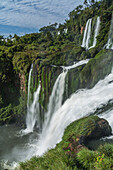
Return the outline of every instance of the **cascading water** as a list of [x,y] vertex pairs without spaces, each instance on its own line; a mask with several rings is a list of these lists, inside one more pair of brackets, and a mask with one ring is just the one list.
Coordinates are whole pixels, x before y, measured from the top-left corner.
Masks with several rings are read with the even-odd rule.
[[95,32],[94,37],[93,44],[90,48],[89,46],[89,49],[95,47],[96,45],[96,41],[97,43],[96,37],[98,36],[100,27],[100,17],[98,15],[96,24],[95,28]]
[[65,103],[52,115],[50,122],[48,126],[42,133],[39,140],[36,145],[38,147],[36,152],[35,155],[41,155],[49,149],[55,147],[56,143],[60,142],[65,128],[72,122],[80,118],[91,114],[95,112],[97,108],[99,108],[98,109],[102,107],[102,105],[106,104],[110,101],[109,100],[113,99],[113,94],[111,93],[113,90],[113,70],[104,80],[100,80],[92,89],[82,89],[73,94],[70,99],[67,99]]
[[87,32],[89,23],[89,19],[86,24],[86,25],[83,38],[82,45],[80,46],[85,47],[86,45]]
[[75,68],[81,65],[88,63],[89,59],[85,59],[87,60],[83,60],[76,63],[71,66],[66,66],[68,67],[60,66],[63,68],[63,72],[59,75],[54,85],[51,96],[50,97],[48,107],[48,111],[45,115],[44,123],[43,128],[43,132],[41,133],[45,133],[46,129],[47,129],[50,122],[52,116],[62,105],[63,96],[64,92],[65,84],[65,80],[68,70],[73,69],[71,68]]
[[89,43],[91,35],[91,27],[92,19],[90,19],[89,24],[87,35],[86,44],[86,49],[90,48],[89,47]]
[[[113,94],[111,93],[113,90],[113,71],[107,76],[102,80],[101,80],[91,89],[80,89],[69,98],[67,99],[63,105],[62,106],[62,101],[59,97],[59,96],[62,98],[65,82],[65,78],[68,70],[71,69],[75,68],[80,65],[85,64],[89,61],[87,60],[83,60],[71,66],[64,67],[65,71],[59,75],[55,83],[49,102],[48,107],[48,111],[45,117],[45,121],[43,126],[42,133],[37,138],[36,134],[31,137],[31,136],[27,146],[21,149],[17,147],[11,152],[10,151],[10,158],[12,153],[13,157],[16,157],[17,161],[24,161],[31,158],[33,156],[39,155],[37,156],[39,156],[43,154],[49,149],[55,147],[56,143],[60,142],[64,132],[64,129],[72,122],[78,119],[83,117],[94,113],[97,109],[101,109],[102,106],[107,104],[110,100],[113,100]],[[9,157],[4,157],[8,160]],[[111,124],[113,124],[112,120],[111,119]],[[7,168],[7,165],[3,167]],[[38,90],[40,89],[38,86]],[[54,98],[54,102],[52,101]],[[56,104],[61,103],[58,105]],[[54,108],[53,106],[54,103]]]
[[34,92],[33,102],[32,103],[29,108],[27,112],[26,124],[27,128],[24,130],[29,133],[29,132],[33,132],[34,127],[37,121],[37,126],[40,130],[41,127],[40,122],[41,124],[40,119],[39,115],[40,117],[39,101],[38,103],[40,91],[41,87],[39,83],[39,87],[38,87],[36,92]]
[[106,49],[113,49],[113,43],[111,39],[109,37],[107,44],[105,46]]
[[81,46],[87,49],[89,48],[89,42],[91,34],[91,27],[92,19],[89,19],[86,24],[85,31],[84,30],[84,35],[83,39],[82,44]]
[[100,27],[100,17],[98,16],[96,21],[95,32],[94,30],[95,34],[94,32],[93,44],[94,45],[90,46],[90,42],[92,33],[91,28],[92,23],[92,19],[90,19],[87,21],[84,33],[82,44],[81,46],[87,49],[88,49],[92,48],[96,46],[96,38],[98,35]]
[[24,134],[28,133],[33,132],[34,127],[37,121],[37,126],[40,130],[41,127],[40,116],[39,101],[38,103],[40,91],[41,87],[39,82],[39,85],[37,89],[35,93],[34,91],[33,101],[31,102],[32,95],[30,90],[31,84],[31,78],[32,74],[31,76],[33,69],[33,65],[32,65],[29,73],[28,86],[28,96],[27,105],[27,109],[26,124],[26,129],[21,131],[23,132],[21,133],[26,133]]
[[75,68],[84,64],[87,64],[89,60],[90,59],[85,59],[87,60],[82,60],[76,63],[75,63],[71,66],[64,66],[66,67],[62,66],[65,70],[69,70]]
[[111,23],[109,35],[107,44],[104,46],[104,48],[109,49],[113,49],[113,15],[112,13],[112,18]]
[[49,123],[51,118],[52,114],[55,112],[61,107],[63,98],[64,89],[65,79],[67,72],[68,71],[62,71],[64,72],[60,74],[57,79],[54,85],[51,96],[50,97],[48,107],[48,111],[45,115],[45,124],[47,124],[43,126],[45,127],[44,130],[46,127],[46,125],[47,127]]
[[27,110],[29,110],[31,98],[31,93],[30,89],[31,85],[31,77],[33,76],[31,76],[33,69],[33,65],[32,63],[31,68],[29,72],[28,85],[28,91],[27,104]]

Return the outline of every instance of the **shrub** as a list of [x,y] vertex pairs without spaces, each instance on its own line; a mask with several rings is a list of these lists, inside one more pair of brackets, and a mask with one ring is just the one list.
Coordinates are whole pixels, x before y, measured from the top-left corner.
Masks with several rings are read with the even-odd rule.
[[99,157],[97,157],[97,159],[94,165],[95,169],[100,170],[108,170],[113,169],[113,159],[109,158],[104,158],[104,154],[103,154]]
[[97,152],[96,152],[83,148],[79,153],[78,151],[77,158],[77,159],[80,165],[85,168],[92,169],[94,168],[94,162],[96,159],[98,155]]
[[100,153],[100,154],[104,153],[106,157],[110,157],[113,158],[113,145],[111,144],[106,144],[102,146],[103,145],[101,145],[98,150]]

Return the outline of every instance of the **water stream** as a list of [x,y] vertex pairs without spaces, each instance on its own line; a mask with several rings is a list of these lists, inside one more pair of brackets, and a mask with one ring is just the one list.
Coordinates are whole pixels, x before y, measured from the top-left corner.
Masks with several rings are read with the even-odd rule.
[[[29,128],[33,130],[28,132],[31,132],[24,135],[19,134],[20,130],[21,129],[19,129],[13,125],[11,125],[0,127],[0,135],[1,133],[0,140],[0,146],[4,147],[0,148],[0,158],[2,161],[2,163],[4,159],[5,161],[3,164],[4,170],[5,168],[13,170],[16,165],[16,163],[20,161],[24,161],[29,159],[33,156],[35,155],[39,156],[45,153],[48,149],[53,148],[54,148],[57,143],[61,141],[64,131],[65,128],[72,122],[80,118],[94,113],[97,109],[101,109],[102,106],[107,104],[111,100],[113,100],[113,71],[107,76],[102,80],[101,80],[91,89],[81,89],[79,90],[75,93],[62,104],[62,101],[65,83],[65,78],[69,69],[72,69],[79,66],[80,65],[85,64],[90,60],[83,60],[71,66],[62,68],[65,70],[58,76],[58,77],[54,85],[50,98],[48,106],[48,110],[45,116],[42,132],[40,134],[36,131],[33,131],[34,125]],[[103,112],[103,115],[99,115],[106,118],[109,122],[110,120],[110,124],[113,128],[113,126],[112,116],[113,110],[109,110],[107,114]],[[39,97],[40,85],[35,93],[34,98],[35,101],[37,101],[36,103],[33,101],[32,105],[30,106],[35,105],[39,102],[35,98],[35,96]],[[7,159],[9,161],[7,162],[6,162]],[[3,146],[3,142],[5,145]]]
[[113,49],[113,13],[112,15],[111,24],[109,33],[108,40],[104,47],[104,48],[109,49]]
[[85,116],[92,114],[96,111],[97,107],[98,109],[101,108],[105,103],[106,105],[109,101],[109,100],[113,99],[113,93],[111,93],[113,89],[113,70],[112,73],[107,76],[104,80],[100,80],[92,89],[82,89],[78,91],[74,94],[68,99],[66,101],[59,110],[55,112],[52,116],[49,126],[46,129],[46,131],[43,131],[38,142],[37,143],[37,148],[36,155],[41,155],[46,151],[51,148],[55,147],[56,143],[60,142],[65,128],[66,127],[73,121]]
[[[100,27],[100,17],[98,16],[96,20],[96,24],[94,30],[92,30],[92,18],[87,21],[84,33],[82,44],[81,46],[87,49],[89,49],[95,47],[96,45],[97,40],[96,39],[99,33]],[[93,33],[94,31],[93,43],[91,47],[90,45],[91,38],[93,34]]]
[[91,34],[91,27],[92,19],[89,19],[86,24],[85,31],[84,30],[84,35],[83,39],[82,44],[81,46],[87,49],[89,48],[89,42]]
[[28,106],[26,121],[26,125],[27,127],[24,132],[27,133],[33,132],[34,127],[36,124],[37,121],[37,126],[39,129],[40,131],[41,125],[40,119],[40,115],[39,100],[39,96],[41,87],[39,83],[39,85],[37,89],[35,93],[34,91],[33,101],[29,107]]
[[100,17],[98,15],[96,24],[95,28],[95,32],[94,36],[93,45],[90,47],[89,46],[89,50],[91,48],[94,48],[96,45],[97,39],[96,39],[99,33],[100,27]]

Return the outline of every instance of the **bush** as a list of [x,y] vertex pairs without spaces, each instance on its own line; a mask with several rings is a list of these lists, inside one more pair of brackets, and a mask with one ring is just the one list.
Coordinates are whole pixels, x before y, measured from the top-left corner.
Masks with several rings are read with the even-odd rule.
[[110,157],[113,158],[113,145],[111,144],[106,144],[102,146],[103,145],[101,145],[98,150],[100,153],[100,154],[104,153],[106,157]]
[[77,159],[80,165],[85,168],[92,169],[94,168],[94,162],[96,159],[98,155],[97,152],[91,151],[87,149],[83,148],[77,155]]
[[0,109],[0,124],[9,123],[10,123],[11,119],[11,116],[13,112],[12,111],[12,106],[10,103],[7,107]]
[[[45,169],[54,170],[72,170],[71,164],[69,159],[68,158],[62,151],[63,150],[56,150],[52,149],[43,156],[41,157],[34,157],[30,160],[24,163],[20,163],[21,169],[24,170],[32,170],[30,169],[36,170],[34,169],[39,170],[37,169],[42,170],[47,170]],[[77,170],[77,168],[75,165],[73,169],[76,170]]]
[[103,154],[99,157],[98,157],[94,165],[95,169],[100,170],[109,170],[113,169],[113,159],[109,158],[104,158],[104,154]]

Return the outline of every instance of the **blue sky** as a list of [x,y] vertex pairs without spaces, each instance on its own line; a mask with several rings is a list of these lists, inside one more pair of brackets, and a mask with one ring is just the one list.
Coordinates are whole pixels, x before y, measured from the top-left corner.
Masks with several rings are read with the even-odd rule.
[[59,0],[61,1],[55,0],[10,0],[0,0],[0,34],[8,35],[9,34],[16,33],[21,35],[22,34],[33,32],[37,32],[37,30],[44,26],[48,25],[49,23],[53,23],[57,22],[59,23],[63,23],[68,17],[69,12],[73,10],[77,5],[82,4],[84,0]]

